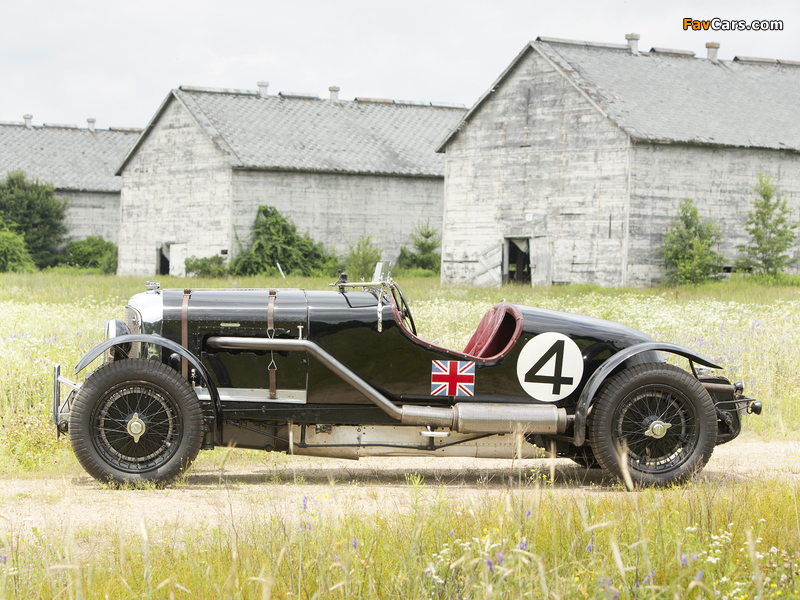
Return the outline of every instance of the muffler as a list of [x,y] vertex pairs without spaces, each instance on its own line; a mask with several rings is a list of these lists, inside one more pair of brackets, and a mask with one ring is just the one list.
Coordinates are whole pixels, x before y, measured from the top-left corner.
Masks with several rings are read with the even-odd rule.
[[557,434],[566,431],[568,424],[568,417],[565,409],[543,404],[486,404],[458,403],[448,408],[437,408],[407,404],[402,406],[401,424],[420,425],[436,427],[446,427],[461,433],[478,433],[501,434],[519,432],[530,434]]

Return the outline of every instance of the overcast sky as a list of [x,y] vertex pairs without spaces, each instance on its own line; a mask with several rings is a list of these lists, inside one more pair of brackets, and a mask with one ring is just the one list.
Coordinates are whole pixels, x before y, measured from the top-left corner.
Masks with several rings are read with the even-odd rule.
[[[173,2],[169,0],[81,1],[47,0],[7,1],[0,10],[0,121],[21,121],[23,114],[32,113],[34,124],[65,123],[86,127],[86,117],[97,118],[97,127],[146,125],[170,89],[183,85],[255,89],[257,81],[270,81],[269,94],[281,91],[310,92],[326,98],[329,85],[340,85],[342,100],[358,96],[461,103],[471,106],[530,39],[545,36],[625,44],[625,33],[640,33],[640,51],[653,46],[691,50],[705,58],[707,41],[721,42],[719,57],[728,61],[737,55],[800,61],[800,3],[742,0],[718,2],[569,1],[565,0],[488,2],[482,0],[385,2],[232,0]],[[683,31],[682,21],[688,17],[699,20],[782,19],[784,31]]]

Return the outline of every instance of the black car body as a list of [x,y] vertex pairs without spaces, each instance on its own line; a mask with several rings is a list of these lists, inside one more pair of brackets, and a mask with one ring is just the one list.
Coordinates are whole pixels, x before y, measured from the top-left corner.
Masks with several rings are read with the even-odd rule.
[[[741,414],[760,411],[761,404],[743,396],[741,384],[697,373],[695,365],[717,370],[720,366],[684,347],[656,342],[640,331],[604,320],[501,302],[483,317],[464,351],[441,348],[417,336],[410,310],[398,286],[383,268],[372,283],[349,284],[342,276],[332,291],[244,289],[162,290],[155,285],[130,300],[124,321],[107,321],[107,340],[86,354],[75,368],[77,374],[103,353],[105,363],[80,384],[67,380],[56,366],[54,390],[54,420],[60,431],[69,433],[76,456],[91,475],[104,481],[168,481],[186,469],[201,448],[228,446],[336,457],[423,455],[490,457],[536,456],[532,443],[590,467],[598,465],[618,478],[630,474],[632,483],[661,484],[685,480],[706,465],[715,445],[735,438],[741,430]],[[663,352],[687,357],[691,372],[666,364]],[[62,402],[61,384],[73,388]]]

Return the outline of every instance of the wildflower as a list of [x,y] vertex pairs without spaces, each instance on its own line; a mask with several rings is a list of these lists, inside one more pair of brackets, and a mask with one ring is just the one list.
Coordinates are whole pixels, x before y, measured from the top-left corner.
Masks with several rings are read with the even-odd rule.
[[585,549],[586,552],[593,552],[594,548],[593,542],[591,540],[587,545]]
[[702,570],[698,570],[698,572],[694,579],[694,581],[698,582],[702,579],[703,575],[703,571]]
[[697,560],[698,557],[696,553],[692,553],[690,556],[690,560],[693,561]]
[[489,569],[492,574],[494,574],[493,562],[492,561],[490,557],[487,557],[486,561]]
[[454,535],[454,531],[452,528],[449,533],[450,537],[452,538]]
[[505,560],[505,556],[503,553],[499,552],[498,552],[496,557],[498,566],[503,564],[504,560]]
[[519,545],[519,549],[522,550],[526,550],[528,547],[527,539],[525,537]]
[[307,530],[311,532],[312,526],[311,522],[308,522],[307,525]]
[[356,538],[352,538],[352,546],[355,550],[358,546]]
[[304,494],[302,497],[302,507],[303,511],[306,511],[307,509],[307,496]]
[[688,562],[687,557],[685,553],[682,553],[681,556],[681,562],[682,566],[687,566]]
[[647,576],[646,576],[642,582],[643,585],[647,585],[651,582],[654,575],[654,570],[651,570]]
[[3,554],[4,555],[0,555],[0,562],[2,562],[2,564],[6,564],[7,562],[7,555]]
[[525,514],[525,519],[527,520],[531,515],[531,511],[532,510],[528,509]]

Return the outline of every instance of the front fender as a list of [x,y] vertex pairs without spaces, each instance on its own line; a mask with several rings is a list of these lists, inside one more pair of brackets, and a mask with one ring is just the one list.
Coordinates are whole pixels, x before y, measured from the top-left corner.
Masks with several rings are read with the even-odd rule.
[[685,357],[692,363],[697,363],[713,369],[721,369],[722,367],[699,354],[684,347],[669,343],[647,342],[628,347],[615,354],[601,365],[592,375],[587,382],[580,396],[576,407],[573,445],[582,446],[586,439],[586,424],[588,412],[597,392],[614,369],[633,356],[650,351],[663,351]]
[[195,368],[202,378],[211,395],[219,414],[221,406],[218,392],[207,369],[190,351],[176,343],[162,336],[151,334],[128,334],[109,339],[88,351],[78,362],[74,371],[76,375],[109,348],[127,343],[139,343],[143,342],[163,347],[176,353],[185,358]]

